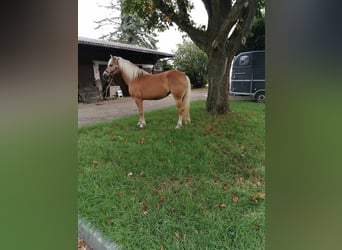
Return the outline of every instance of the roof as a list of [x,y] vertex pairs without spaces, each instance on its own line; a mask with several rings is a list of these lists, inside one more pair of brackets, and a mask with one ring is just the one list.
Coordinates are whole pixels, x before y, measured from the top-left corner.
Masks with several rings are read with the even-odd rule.
[[109,41],[96,39],[83,37],[78,37],[78,44],[90,45],[99,47],[108,48],[123,49],[132,51],[141,52],[147,53],[160,55],[164,57],[171,57],[175,56],[173,54],[156,50],[138,46],[137,45],[127,44],[116,42]]

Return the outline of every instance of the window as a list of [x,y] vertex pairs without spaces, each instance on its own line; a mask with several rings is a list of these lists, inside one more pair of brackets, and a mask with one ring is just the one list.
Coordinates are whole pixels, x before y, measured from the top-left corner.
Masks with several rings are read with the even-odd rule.
[[249,63],[249,56],[248,55],[244,55],[242,56],[241,56],[239,60],[239,64],[242,66],[250,64]]

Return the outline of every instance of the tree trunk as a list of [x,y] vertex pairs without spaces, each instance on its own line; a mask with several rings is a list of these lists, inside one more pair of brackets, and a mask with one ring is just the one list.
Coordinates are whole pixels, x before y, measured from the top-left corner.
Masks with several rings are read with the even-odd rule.
[[208,96],[206,106],[208,112],[216,114],[225,114],[230,111],[228,99],[229,99],[229,78],[230,72],[231,58],[223,46],[223,48],[219,47],[213,50],[212,50],[208,58],[208,75],[209,83]]

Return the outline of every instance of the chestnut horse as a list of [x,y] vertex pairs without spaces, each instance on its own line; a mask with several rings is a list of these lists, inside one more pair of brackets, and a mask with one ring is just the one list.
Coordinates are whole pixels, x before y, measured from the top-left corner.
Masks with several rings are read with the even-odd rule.
[[182,125],[182,118],[184,117],[186,124],[190,123],[190,115],[189,110],[190,106],[191,84],[189,78],[183,73],[176,70],[171,70],[157,74],[151,74],[141,69],[129,61],[122,58],[110,55],[107,67],[103,74],[103,79],[107,81],[116,74],[120,73],[123,80],[128,85],[129,93],[136,103],[139,113],[139,121],[137,125],[142,129],[146,124],[143,108],[143,100],[158,100],[166,97],[171,93],[173,94],[178,110],[178,120],[176,128],[180,128]]

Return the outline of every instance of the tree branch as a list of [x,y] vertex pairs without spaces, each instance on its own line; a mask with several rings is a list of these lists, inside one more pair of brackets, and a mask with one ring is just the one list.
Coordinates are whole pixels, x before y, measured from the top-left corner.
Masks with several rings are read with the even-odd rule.
[[[177,3],[179,9],[179,13],[175,13],[174,9],[163,1],[161,0],[153,0],[156,9],[157,9],[178,26],[181,30],[185,31],[196,44],[198,46],[202,49],[204,48],[205,42],[205,35],[206,37],[205,31],[195,28],[191,23],[188,16],[189,16],[187,12],[186,7],[178,5],[179,1],[177,1]],[[181,1],[182,2],[184,3],[184,1]]]
[[211,5],[211,0],[202,0],[203,3],[208,14],[208,18],[210,19],[213,15],[212,4]]
[[242,10],[247,10],[250,8],[256,8],[256,5],[259,0],[237,0],[233,6],[232,6],[231,10],[226,18],[223,23],[218,33],[218,34],[212,43],[212,48],[216,48],[224,43],[231,29],[241,15]]
[[259,0],[255,0],[251,2],[250,5],[251,10],[249,11],[247,11],[245,10],[242,16],[241,32],[242,38],[248,35],[250,32],[252,24],[252,22],[257,12],[258,1],[259,2],[261,1]]
[[246,8],[243,12],[241,16],[241,21],[237,24],[239,24],[239,32],[234,31],[232,35],[229,40],[229,42],[226,38],[227,49],[230,48],[233,52],[234,50],[233,54],[235,54],[245,42],[248,35],[251,29],[252,20],[256,14],[257,10],[257,6],[259,1],[258,0],[252,2],[250,8],[253,8],[249,12]]

